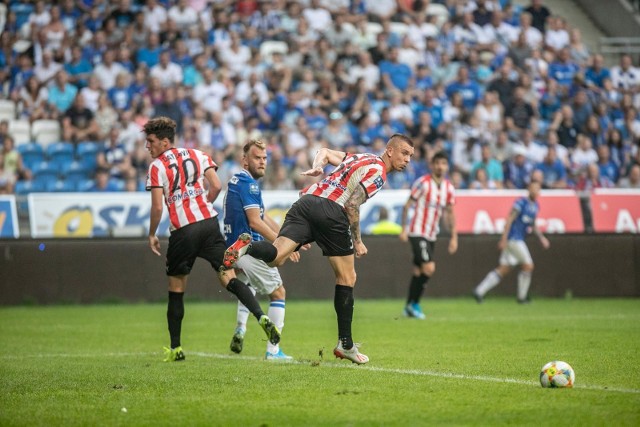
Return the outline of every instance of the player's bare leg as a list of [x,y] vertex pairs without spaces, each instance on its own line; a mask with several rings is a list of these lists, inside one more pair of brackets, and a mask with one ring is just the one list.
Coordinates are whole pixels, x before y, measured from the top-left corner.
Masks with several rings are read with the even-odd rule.
[[354,344],[351,332],[354,305],[353,288],[356,282],[356,275],[354,263],[354,255],[340,256],[329,257],[329,261],[334,271],[336,279],[334,302],[334,307],[336,312],[338,325],[338,343],[334,350],[334,355],[338,358],[351,360],[353,363],[364,364],[368,362],[369,358],[365,355],[359,352],[358,347]]

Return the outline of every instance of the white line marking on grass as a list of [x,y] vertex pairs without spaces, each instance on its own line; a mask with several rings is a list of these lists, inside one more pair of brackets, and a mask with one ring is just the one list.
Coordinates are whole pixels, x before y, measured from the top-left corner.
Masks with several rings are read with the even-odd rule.
[[[425,370],[409,369],[388,368],[340,363],[326,361],[302,360],[294,360],[290,361],[272,361],[267,363],[282,364],[309,365],[314,362],[321,362],[317,366],[342,369],[354,369],[374,372],[442,378],[514,384],[532,386],[539,386],[539,382],[508,378],[504,378],[476,375],[469,375]],[[159,356],[159,352],[147,352],[131,353],[123,352],[121,353],[80,353],[76,354],[62,353],[29,354],[16,356],[12,355],[0,355],[0,360],[16,360],[26,358],[78,358],[117,357]],[[215,359],[234,360],[261,361],[265,359],[259,357],[189,351],[188,356],[196,356]],[[640,394],[640,389],[620,388],[577,384],[575,388],[579,389],[636,394]]]
[[[385,373],[392,373],[406,375],[425,376],[441,378],[445,378],[480,381],[500,383],[506,383],[533,386],[539,386],[539,382],[507,378],[503,378],[484,376],[459,374],[443,372],[411,369],[386,368],[371,366],[357,366],[353,364],[335,363],[326,362],[319,365],[324,367],[362,370]],[[576,384],[575,388],[590,390],[607,391],[626,393],[640,394],[640,389],[633,389],[609,387]],[[220,354],[199,352],[189,352],[197,356],[221,359],[263,360],[258,357]],[[301,365],[308,365],[313,361],[302,361],[294,360],[286,362],[279,362],[275,361],[270,363],[287,363]]]

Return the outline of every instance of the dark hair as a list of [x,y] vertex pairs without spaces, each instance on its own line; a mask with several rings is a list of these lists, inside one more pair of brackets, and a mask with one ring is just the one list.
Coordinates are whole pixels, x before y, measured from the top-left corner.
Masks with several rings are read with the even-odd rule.
[[406,143],[412,147],[414,147],[414,143],[413,143],[412,139],[405,135],[398,133],[394,133],[389,139],[388,144],[392,144],[395,145],[395,140],[401,141]]
[[434,163],[438,160],[443,159],[447,161],[447,163],[449,159],[447,153],[444,151],[437,151],[433,156],[431,160],[432,163]]
[[177,126],[175,121],[167,117],[158,117],[150,120],[143,126],[143,131],[148,135],[154,134],[158,139],[162,139],[167,138],[173,145]]

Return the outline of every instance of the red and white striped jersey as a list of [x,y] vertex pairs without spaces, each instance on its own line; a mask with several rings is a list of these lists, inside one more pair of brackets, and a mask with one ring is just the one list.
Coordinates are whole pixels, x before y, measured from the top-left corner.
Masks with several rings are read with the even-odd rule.
[[443,179],[439,185],[433,180],[431,175],[424,175],[416,180],[412,185],[410,197],[415,201],[413,217],[410,223],[409,230],[409,235],[423,237],[430,241],[435,241],[439,230],[439,223],[443,210],[446,206],[455,204],[455,189],[449,180]]
[[386,181],[386,168],[382,159],[378,155],[366,154],[346,154],[341,164],[329,175],[320,181],[302,190],[301,195],[312,195],[329,199],[344,207],[345,202],[349,199],[358,185],[363,186],[368,198],[376,194],[382,187]]
[[218,167],[209,156],[201,151],[195,149],[171,148],[158,157],[150,164],[147,177],[146,188],[149,192],[152,188],[163,188],[165,204],[167,206],[170,218],[170,230],[174,230],[199,221],[217,216],[217,212],[213,208],[212,204],[207,201],[204,183],[204,174],[207,169]]

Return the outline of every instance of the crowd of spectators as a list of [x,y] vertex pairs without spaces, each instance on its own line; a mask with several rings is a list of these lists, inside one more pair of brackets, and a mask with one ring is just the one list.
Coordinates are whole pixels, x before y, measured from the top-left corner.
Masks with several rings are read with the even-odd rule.
[[[300,189],[310,182],[298,172],[307,168],[316,150],[322,146],[351,151],[380,152],[389,136],[397,132],[409,134],[417,144],[416,156],[406,170],[389,178],[389,188],[407,188],[416,177],[428,171],[429,156],[442,149],[450,153],[452,182],[458,189],[524,188],[536,174],[547,188],[571,188],[584,191],[599,187],[640,187],[640,71],[629,54],[608,68],[602,57],[583,43],[580,31],[537,0],[522,8],[500,0],[259,0],[128,0],[36,1],[32,3],[3,0],[0,46],[0,76],[2,96],[17,103],[16,119],[55,119],[61,123],[61,138],[71,145],[93,140],[103,147],[98,155],[96,181],[104,181],[104,174],[127,184],[116,188],[142,189],[149,159],[139,129],[152,116],[165,115],[178,122],[178,147],[197,147],[213,155],[223,182],[238,170],[242,144],[250,137],[267,141],[270,161],[264,189]],[[6,125],[0,127],[4,148],[0,156],[0,190],[10,188],[12,179],[30,179],[32,173],[21,164]],[[93,188],[112,188],[103,183]]]

